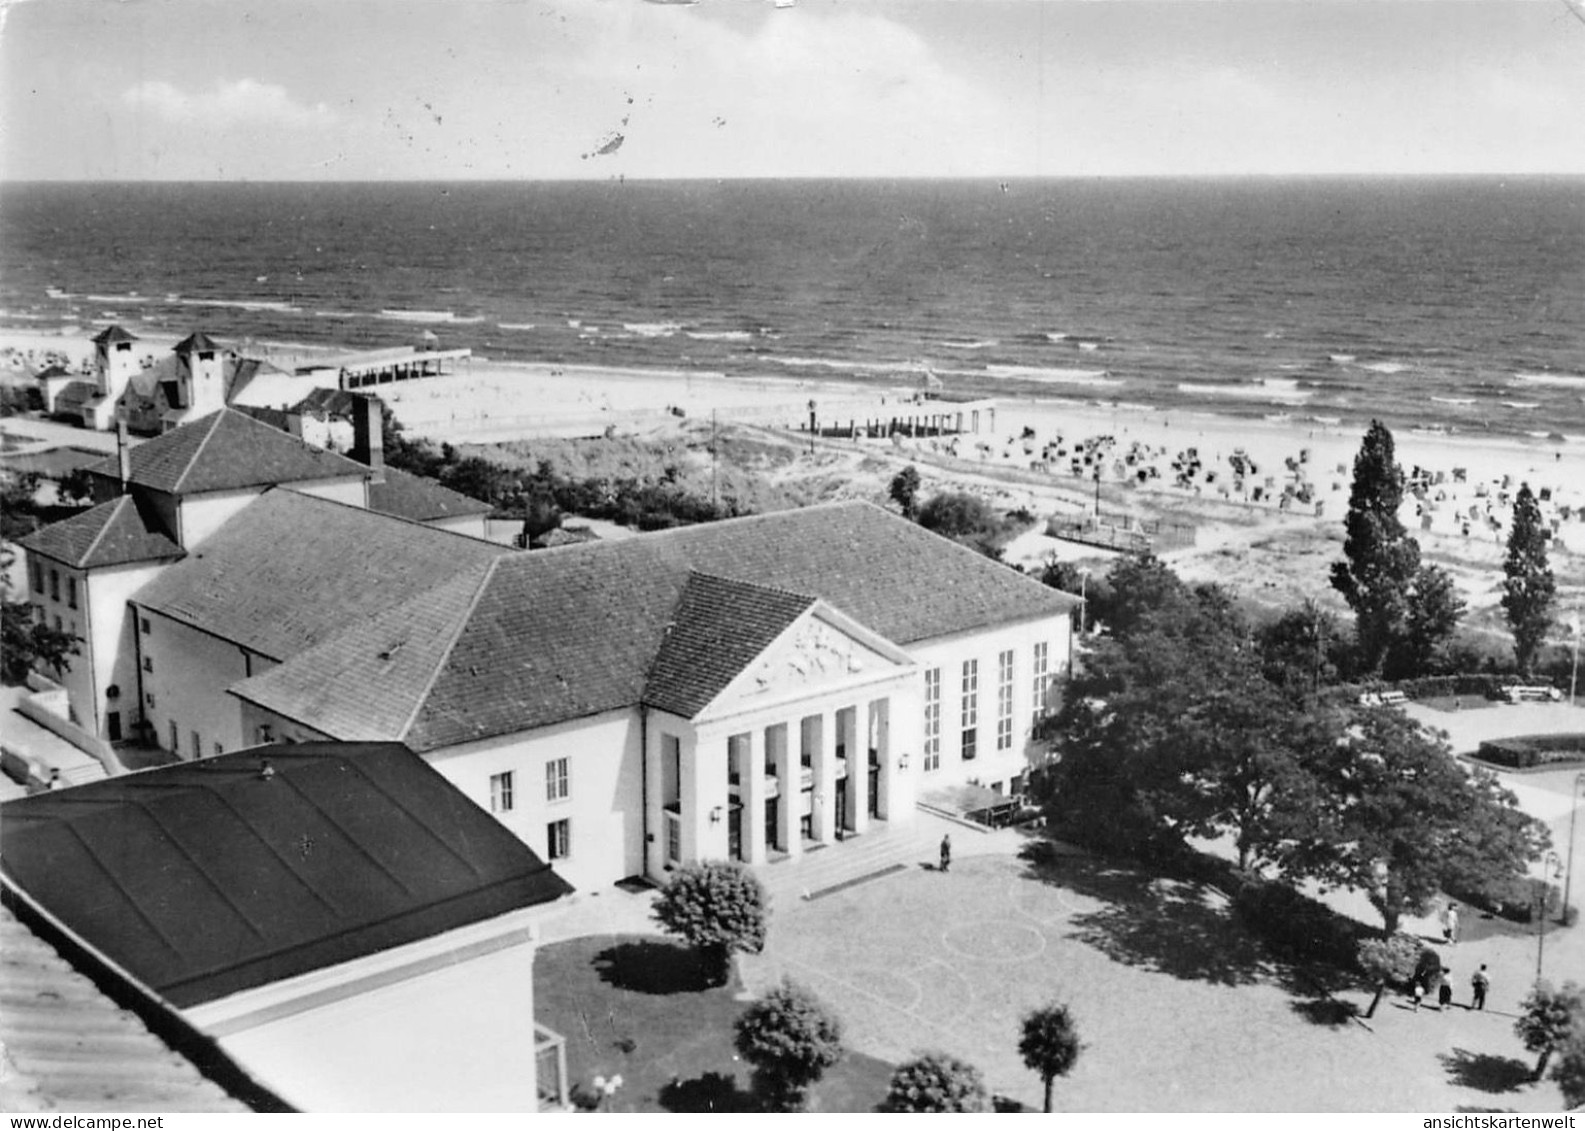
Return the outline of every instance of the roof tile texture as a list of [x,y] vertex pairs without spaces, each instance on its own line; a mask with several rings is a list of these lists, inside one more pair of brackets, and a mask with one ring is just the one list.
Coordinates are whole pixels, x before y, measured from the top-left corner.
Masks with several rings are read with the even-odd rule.
[[46,556],[73,567],[87,569],[181,557],[183,549],[162,531],[157,518],[151,509],[139,506],[131,497],[122,496],[34,532],[21,540],[21,545],[31,552]]

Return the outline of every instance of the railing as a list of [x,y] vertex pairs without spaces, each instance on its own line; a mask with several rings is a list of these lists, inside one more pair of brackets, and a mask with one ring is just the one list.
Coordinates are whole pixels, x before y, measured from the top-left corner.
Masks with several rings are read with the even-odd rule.
[[567,1110],[569,1103],[567,1077],[565,1040],[558,1034],[535,1023],[535,1045],[536,1077],[540,1110]]

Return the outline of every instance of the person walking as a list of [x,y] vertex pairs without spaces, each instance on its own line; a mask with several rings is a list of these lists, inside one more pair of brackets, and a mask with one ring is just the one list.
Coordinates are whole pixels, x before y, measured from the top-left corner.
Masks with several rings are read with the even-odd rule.
[[939,867],[940,872],[944,873],[948,873],[951,860],[951,847],[950,838],[949,834],[943,836],[940,846],[939,855],[940,862]]
[[1459,925],[1459,917],[1457,905],[1449,902],[1444,924],[1445,930],[1446,942],[1450,944],[1458,943]]
[[1445,1011],[1450,1010],[1453,999],[1453,991],[1450,978],[1451,972],[1450,968],[1443,967],[1441,971],[1441,981],[1437,991],[1438,1010]]
[[1487,964],[1482,964],[1472,977],[1472,999],[1470,1008],[1474,1010],[1484,1010],[1489,984],[1489,978],[1486,972]]

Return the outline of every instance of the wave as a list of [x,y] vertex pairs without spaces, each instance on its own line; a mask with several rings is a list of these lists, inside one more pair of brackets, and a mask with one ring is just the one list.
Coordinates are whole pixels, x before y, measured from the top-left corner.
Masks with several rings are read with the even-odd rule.
[[1520,410],[1530,410],[1539,407],[1539,402],[1508,401],[1501,402],[1504,407]]
[[[716,331],[689,330],[684,333],[691,339],[706,341],[716,341],[739,342],[751,340],[754,336],[751,332],[742,330]],[[759,333],[768,336],[769,332],[762,329]]]
[[623,323],[624,329],[633,334],[641,337],[658,338],[671,337],[681,330],[680,325],[674,322],[657,322],[653,323]]
[[1000,344],[994,340],[943,340],[937,344],[945,348],[964,350],[974,350],[990,348]]
[[363,316],[358,312],[337,310],[316,310],[312,312],[314,317],[321,318],[330,318],[353,319]]
[[208,307],[239,310],[249,312],[270,312],[288,314],[304,313],[299,306],[280,300],[236,300],[201,298],[188,298],[168,296],[166,301],[179,306]]
[[1314,394],[1310,391],[1299,388],[1296,382],[1279,379],[1267,379],[1257,383],[1215,384],[1200,384],[1181,382],[1177,385],[1178,391],[1187,394],[1231,398],[1242,398],[1264,401],[1300,401],[1308,399]]
[[1328,354],[1330,360],[1335,363],[1342,364],[1346,364],[1355,361],[1356,355],[1345,353]]
[[1050,342],[1055,343],[1064,341],[1068,338],[1068,334],[1064,332],[1047,332],[1044,337]]
[[446,324],[478,324],[484,321],[483,316],[460,316],[449,310],[419,310],[384,308],[377,315],[380,319],[400,322]]
[[1515,375],[1510,384],[1552,386],[1566,388],[1585,388],[1585,376],[1566,374],[1536,373],[1522,372]]
[[849,360],[818,357],[799,357],[780,355],[761,354],[742,358],[748,361],[769,363],[798,368],[826,368],[836,370],[879,373],[908,371],[923,372],[926,367],[916,362],[860,362]]
[[1082,351],[1092,352],[1096,351],[1100,348],[1098,343],[1092,342],[1078,342],[1078,348]]
[[1455,407],[1469,407],[1476,403],[1476,398],[1431,396],[1429,399],[1433,402]]
[[1124,380],[1111,377],[1106,369],[1054,368],[996,364],[987,366],[984,372],[987,376],[1004,379],[1098,387],[1119,387],[1125,384]]
[[1411,368],[1408,364],[1397,362],[1372,362],[1361,365],[1362,369],[1386,375],[1391,375],[1406,371]]
[[[135,304],[150,302],[151,299],[136,292],[130,292],[123,294],[88,294],[80,297],[85,301],[100,303]],[[61,297],[79,297],[75,296],[65,295]]]
[[531,331],[535,329],[535,324],[523,323],[507,323],[503,322],[497,324],[499,329],[510,331]]

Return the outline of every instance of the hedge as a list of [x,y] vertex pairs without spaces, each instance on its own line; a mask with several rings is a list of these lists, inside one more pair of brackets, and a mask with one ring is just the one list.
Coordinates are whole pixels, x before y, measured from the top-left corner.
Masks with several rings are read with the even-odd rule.
[[1525,769],[1557,763],[1585,760],[1585,733],[1518,736],[1484,741],[1479,745],[1478,756],[1481,760],[1512,768]]
[[1501,698],[1502,689],[1515,683],[1520,678],[1512,674],[1476,673],[1430,676],[1392,682],[1379,680],[1334,685],[1326,690],[1323,697],[1330,701],[1340,703],[1354,703],[1363,694],[1394,690],[1401,691],[1411,699],[1442,698],[1457,696],[1474,696],[1490,698]]

